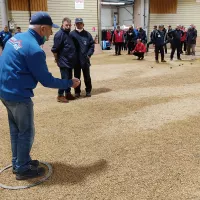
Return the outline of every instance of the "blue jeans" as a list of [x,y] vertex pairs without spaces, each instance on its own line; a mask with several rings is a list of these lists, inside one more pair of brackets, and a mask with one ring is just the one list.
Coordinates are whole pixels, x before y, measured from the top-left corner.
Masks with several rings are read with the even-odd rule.
[[31,100],[27,102],[12,102],[1,99],[7,110],[8,115],[8,119],[10,130],[11,145],[12,151],[12,165],[14,169],[18,172],[22,172],[27,170],[29,166],[29,162],[31,161],[30,153],[34,139],[35,132],[34,123],[34,119],[33,104],[32,100]]
[[[61,78],[64,79],[68,80],[72,79],[72,69],[70,68],[64,67],[60,67]],[[60,89],[58,90],[58,94],[59,96],[63,96],[65,91],[65,95],[66,94],[71,92],[71,88],[66,88],[68,89],[63,90],[65,89]]]

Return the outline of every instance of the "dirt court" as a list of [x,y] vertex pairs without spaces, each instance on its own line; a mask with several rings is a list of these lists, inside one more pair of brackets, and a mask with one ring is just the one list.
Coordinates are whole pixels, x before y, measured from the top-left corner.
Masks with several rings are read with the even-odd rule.
[[[66,104],[56,103],[57,90],[45,88],[39,84],[36,90],[34,99],[36,135],[31,158],[49,162],[53,168],[53,174],[49,180],[39,186],[24,190],[15,191],[0,189],[0,199],[5,200],[128,200],[200,200],[200,63],[198,59],[190,61],[191,57],[181,56],[185,61],[169,61],[165,64],[155,64],[153,53],[149,53],[144,61],[139,61],[123,52],[122,56],[113,56],[112,50],[92,57],[91,75],[93,83],[93,96],[89,98],[82,98]],[[6,110],[0,103],[0,168],[10,164],[11,156],[8,124]],[[15,181],[15,176],[9,170],[0,175],[0,182],[9,185],[27,185],[29,181]],[[56,77],[60,77],[59,71],[52,58],[48,58],[49,69]]]

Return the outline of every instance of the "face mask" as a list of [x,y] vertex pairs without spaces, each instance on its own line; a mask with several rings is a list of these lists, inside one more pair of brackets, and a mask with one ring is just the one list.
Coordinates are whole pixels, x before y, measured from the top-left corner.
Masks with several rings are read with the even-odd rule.
[[42,45],[47,41],[47,37],[46,36],[42,36],[44,37],[41,37],[39,44]]
[[82,32],[83,30],[84,29],[80,29],[76,28],[76,29],[78,32]]
[[43,36],[43,44],[47,41],[47,37],[45,36]]

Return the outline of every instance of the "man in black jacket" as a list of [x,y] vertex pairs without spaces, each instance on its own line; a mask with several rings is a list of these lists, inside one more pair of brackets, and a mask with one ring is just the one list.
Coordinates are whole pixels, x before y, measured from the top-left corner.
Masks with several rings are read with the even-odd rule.
[[152,32],[150,34],[150,40],[147,44],[147,52],[149,51],[149,47],[152,43],[153,45],[153,39],[154,35],[157,30],[157,25],[154,25]]
[[176,29],[169,32],[168,34],[171,39],[171,45],[172,49],[170,59],[173,60],[174,54],[177,49],[177,59],[180,60],[181,60],[180,56],[181,48],[181,38],[183,34],[183,31],[179,29],[182,27],[179,25],[177,25]]
[[[84,31],[84,26],[83,19],[81,18],[76,18],[75,22],[76,28],[75,30],[70,33],[70,35],[72,38],[74,42],[77,54],[77,62],[74,69],[74,76],[79,78],[80,80],[81,74],[81,68],[82,70],[85,84],[86,88],[86,97],[91,97],[92,83],[91,84],[90,69],[90,59],[94,52],[94,41],[90,33],[85,30]],[[81,90],[81,86],[79,85],[75,90],[75,97],[78,98],[80,97]]]
[[167,43],[166,39],[167,31],[164,26],[163,24],[163,28],[164,38],[165,43],[164,46],[165,54],[167,54],[167,44],[166,41]]
[[135,43],[134,39],[136,38],[135,32],[133,30],[133,26],[130,26],[129,30],[127,32],[127,37],[128,49],[128,53],[130,56],[130,52],[133,51],[134,47],[135,47]]
[[152,41],[155,46],[155,59],[158,64],[159,62],[158,58],[159,56],[159,51],[161,54],[161,62],[167,62],[164,59],[164,45],[165,43],[164,38],[165,38],[163,30],[163,25],[159,25],[159,30],[155,30],[154,35],[153,33]]
[[187,45],[187,53],[185,54],[190,55],[191,53],[191,48],[192,50],[192,55],[195,55],[195,50],[197,35],[197,31],[194,26],[195,25],[190,25],[189,29],[188,30],[186,39]]
[[[71,20],[67,17],[62,20],[62,25],[60,30],[55,34],[54,39],[54,44],[52,48],[52,51],[54,55],[55,59],[55,61],[60,69],[61,77],[62,79],[66,79],[68,80],[72,79],[72,70],[75,64],[77,56],[76,55],[76,50],[73,41],[69,35],[71,28]],[[57,101],[63,103],[67,103],[69,99],[70,100],[74,100],[75,98],[71,93],[71,88],[69,88],[65,90],[61,89],[58,90],[58,94]],[[65,91],[65,95],[64,97],[64,93]]]
[[146,44],[147,40],[146,31],[141,28],[143,27],[139,27],[138,34],[138,40],[139,38],[142,42],[142,43]]

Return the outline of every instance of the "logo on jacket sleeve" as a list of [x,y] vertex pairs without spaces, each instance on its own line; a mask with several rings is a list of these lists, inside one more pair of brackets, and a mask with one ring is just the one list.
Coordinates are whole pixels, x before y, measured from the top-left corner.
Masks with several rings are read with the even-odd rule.
[[21,48],[22,48],[22,43],[21,45],[22,41],[21,40],[17,40],[17,39],[13,37],[7,42],[10,44],[17,50]]

